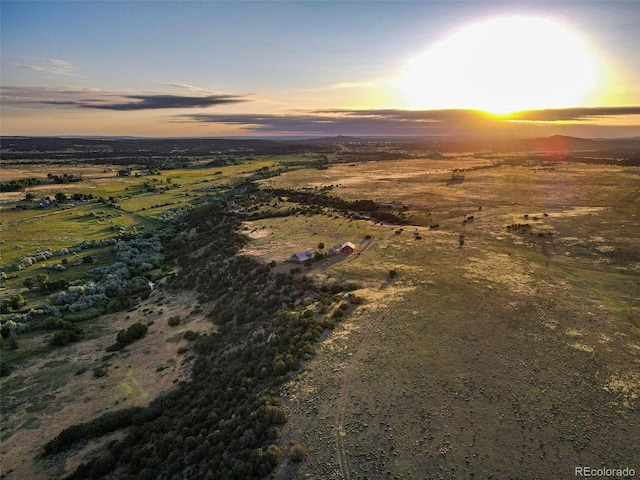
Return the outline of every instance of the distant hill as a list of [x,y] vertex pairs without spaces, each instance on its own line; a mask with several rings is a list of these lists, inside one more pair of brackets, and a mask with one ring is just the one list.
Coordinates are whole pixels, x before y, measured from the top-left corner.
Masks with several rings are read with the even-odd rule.
[[629,139],[589,139],[558,135],[548,137],[525,139],[492,139],[469,141],[454,141],[441,143],[443,151],[478,151],[509,152],[574,152],[615,151],[619,150],[628,151],[640,151],[640,139],[635,138]]

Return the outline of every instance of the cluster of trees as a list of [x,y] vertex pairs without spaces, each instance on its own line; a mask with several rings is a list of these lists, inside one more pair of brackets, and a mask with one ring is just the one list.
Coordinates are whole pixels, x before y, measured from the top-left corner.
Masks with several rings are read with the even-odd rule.
[[160,266],[162,259],[162,244],[159,238],[150,234],[146,234],[126,241],[118,241],[114,246],[117,262],[109,266],[95,268],[87,271],[95,280],[79,283],[74,283],[58,295],[56,303],[66,312],[80,312],[96,307],[103,313],[117,311],[130,305],[134,296],[148,294],[150,287],[147,280],[139,274]]
[[[210,302],[209,316],[219,326],[216,332],[200,336],[191,344],[195,359],[190,380],[181,382],[176,389],[154,400],[150,406],[122,423],[133,426],[123,441],[110,442],[99,457],[81,466],[70,478],[100,478],[107,474],[126,479],[189,478],[215,479],[219,478],[238,479],[261,478],[272,471],[283,453],[278,446],[279,428],[288,418],[277,399],[280,387],[312,353],[314,344],[331,321],[317,314],[342,296],[342,286],[333,295],[329,287],[319,288],[305,277],[297,279],[290,275],[271,272],[272,267],[237,254],[245,239],[238,233],[239,221],[217,202],[188,212],[175,227],[179,231],[197,232],[182,242],[170,241],[174,248],[165,254],[180,267],[167,286],[177,292],[185,288],[198,290],[201,303]],[[304,459],[307,450],[298,446],[293,452],[294,460]],[[103,433],[92,431],[82,433],[81,438]],[[307,313],[301,313],[303,298]]]
[[361,212],[368,212],[373,219],[393,224],[403,225],[410,224],[409,220],[404,212],[394,212],[386,210],[381,210],[380,204],[368,199],[349,201],[322,193],[309,192],[283,189],[269,189],[264,191],[272,196],[279,197],[287,197],[289,201],[319,207],[321,206],[328,207],[347,213],[354,211]]
[[106,239],[91,241],[85,241],[71,247],[67,247],[54,251],[50,248],[40,249],[34,254],[25,256],[18,259],[18,262],[12,266],[13,269],[19,271],[25,269],[34,264],[40,262],[56,257],[77,253],[85,249],[99,248],[116,244],[117,240],[113,238],[108,238]]
[[47,176],[47,182],[43,182],[43,180],[33,177],[13,180],[6,182],[0,182],[0,192],[10,192],[23,191],[27,188],[33,186],[40,185],[44,183],[64,184],[78,182],[82,181],[82,177],[71,174],[56,175],[49,173]]
[[64,184],[80,182],[83,180],[81,176],[66,173],[59,175],[48,173],[47,176],[48,180],[52,183],[59,184]]
[[0,192],[9,192],[24,191],[28,187],[38,185],[42,183],[41,179],[35,178],[26,178],[22,179],[13,180],[6,182],[0,182]]
[[23,285],[30,290],[37,290],[46,294],[54,292],[68,288],[69,283],[64,279],[54,280],[50,280],[48,274],[38,274],[34,277],[28,277],[23,281]]
[[18,310],[24,306],[27,302],[21,294],[14,294],[9,298],[5,298],[0,305],[0,313],[7,314]]

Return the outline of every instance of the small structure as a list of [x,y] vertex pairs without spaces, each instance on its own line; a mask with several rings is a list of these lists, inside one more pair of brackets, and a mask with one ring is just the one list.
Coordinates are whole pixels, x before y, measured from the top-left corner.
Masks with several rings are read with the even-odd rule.
[[307,251],[291,255],[287,260],[287,261],[295,263],[303,263],[309,260],[313,260],[315,257],[314,251],[308,250]]
[[353,243],[349,242],[344,242],[344,243],[340,245],[340,252],[345,253],[351,253],[355,250],[355,246]]

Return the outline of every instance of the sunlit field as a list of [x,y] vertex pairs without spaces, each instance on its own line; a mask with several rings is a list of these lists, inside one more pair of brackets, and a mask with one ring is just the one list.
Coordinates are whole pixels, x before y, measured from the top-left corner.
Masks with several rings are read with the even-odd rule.
[[[635,360],[640,339],[637,296],[640,274],[637,169],[562,163],[550,166],[502,165],[474,169],[463,159],[454,167],[464,172],[464,181],[447,184],[453,172],[425,160],[422,172],[413,161],[338,166],[313,177],[301,170],[263,181],[273,187],[338,185],[329,193],[351,199],[370,197],[409,205],[409,213],[416,226],[402,228],[365,221],[318,216],[302,219],[248,222],[253,239],[246,251],[268,258],[282,258],[284,245],[293,249],[290,239],[296,239],[302,250],[327,237],[363,239],[364,232],[374,239],[361,255],[343,259],[330,268],[314,267],[308,272],[340,281],[357,280],[368,303],[318,348],[318,354],[300,378],[290,384],[288,407],[296,412],[284,440],[305,441],[313,453],[302,467],[281,466],[278,478],[391,476],[445,478],[455,475],[497,476],[544,478],[573,475],[573,466],[611,459],[624,463],[632,457],[629,425],[640,393],[640,375]],[[531,232],[507,231],[507,225],[530,223]],[[297,234],[301,221],[308,236]],[[389,279],[389,270],[397,270],[397,278]]]

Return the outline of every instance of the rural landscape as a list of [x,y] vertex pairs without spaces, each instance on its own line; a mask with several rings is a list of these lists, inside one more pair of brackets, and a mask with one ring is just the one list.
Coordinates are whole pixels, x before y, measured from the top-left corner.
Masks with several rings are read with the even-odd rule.
[[513,146],[480,151],[478,145],[384,142],[348,137],[323,138],[313,142],[273,141],[48,139],[3,137],[2,142],[2,478],[258,478],[270,474],[278,478],[567,478],[577,465],[634,465],[639,439],[640,261],[640,145],[637,140],[597,141],[558,137]]
[[1,0],[0,5],[0,480],[560,480],[582,478],[640,479],[640,68],[640,1],[473,0],[461,1],[43,1]]

